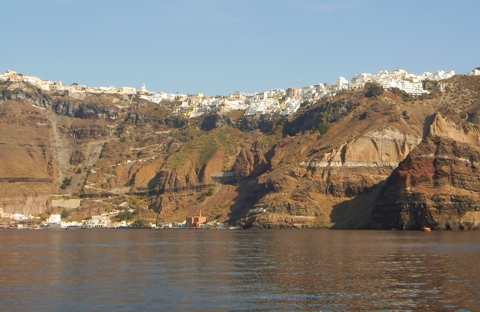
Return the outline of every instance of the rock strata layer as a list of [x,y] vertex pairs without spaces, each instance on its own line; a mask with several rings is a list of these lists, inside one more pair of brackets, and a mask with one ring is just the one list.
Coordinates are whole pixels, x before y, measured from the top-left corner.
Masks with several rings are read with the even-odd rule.
[[480,171],[480,148],[443,136],[429,136],[423,140],[395,170],[389,178],[377,201],[372,219],[384,228],[407,229],[419,229],[425,226],[435,229],[478,229],[480,224]]

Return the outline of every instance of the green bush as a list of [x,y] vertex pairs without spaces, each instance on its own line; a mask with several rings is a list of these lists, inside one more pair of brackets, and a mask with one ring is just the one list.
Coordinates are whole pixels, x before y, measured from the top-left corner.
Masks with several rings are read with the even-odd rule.
[[133,214],[129,211],[127,210],[125,210],[121,212],[115,218],[119,221],[124,221],[131,220],[133,218]]
[[201,193],[199,198],[197,199],[201,202],[203,202],[206,198],[207,197],[212,196],[214,192],[214,188],[212,187],[210,187],[207,192]]
[[147,221],[143,219],[137,219],[132,223],[132,227],[148,227],[149,225]]
[[214,192],[214,188],[212,187],[211,186],[208,190],[208,193],[207,191],[206,196],[212,196]]
[[65,189],[69,186],[71,185],[72,177],[68,178],[66,176],[62,182],[62,185],[60,187],[61,189]]
[[63,209],[61,213],[61,218],[63,219],[67,218],[70,214],[70,211],[69,211],[65,209]]
[[323,135],[327,132],[330,127],[330,125],[322,121],[322,122],[319,123],[318,127],[318,131]]

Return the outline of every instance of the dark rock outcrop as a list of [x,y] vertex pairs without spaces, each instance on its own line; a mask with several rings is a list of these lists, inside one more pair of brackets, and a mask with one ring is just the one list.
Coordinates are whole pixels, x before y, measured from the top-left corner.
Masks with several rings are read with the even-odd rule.
[[365,97],[373,97],[381,95],[384,93],[384,90],[382,86],[378,84],[367,84],[365,87],[367,91],[365,94]]
[[324,103],[303,113],[293,120],[285,122],[283,129],[283,134],[293,136],[297,134],[309,130],[317,130],[321,124],[326,124],[335,122],[352,111],[355,106],[355,100],[351,99],[340,99],[333,102],[327,101]]
[[85,103],[79,103],[75,101],[62,100],[58,100],[53,106],[53,110],[59,115],[61,115],[78,118],[82,118],[93,119],[97,118],[106,119],[116,119],[118,116],[119,110],[116,106],[110,105],[101,105],[93,102],[84,104]]
[[436,229],[477,229],[480,224],[480,207],[479,203],[480,183],[479,173],[480,149],[472,146],[446,137],[431,136],[424,139],[394,171],[388,180],[377,201],[372,220],[384,228],[407,229],[419,229],[424,226]]
[[49,95],[42,93],[28,92],[20,88],[17,88],[13,90],[2,90],[0,96],[0,100],[10,100],[23,101],[40,107],[47,108],[51,107],[53,103],[53,99]]
[[70,160],[70,164],[75,165],[79,164],[85,161],[86,159],[85,155],[81,152],[82,151],[77,150],[76,151],[72,153]]
[[202,122],[201,125],[202,130],[208,131],[224,126],[232,126],[233,124],[231,120],[228,116],[221,114],[214,113],[208,115],[204,117]]
[[94,125],[87,125],[85,126],[72,126],[69,130],[69,134],[75,138],[78,139],[95,139],[100,137],[104,137],[110,134],[109,130],[106,126]]
[[236,126],[240,130],[243,132],[249,132],[258,129],[263,133],[267,133],[273,130],[277,126],[279,125],[282,120],[282,118],[278,116],[264,115],[259,118],[252,116],[247,116],[240,119]]

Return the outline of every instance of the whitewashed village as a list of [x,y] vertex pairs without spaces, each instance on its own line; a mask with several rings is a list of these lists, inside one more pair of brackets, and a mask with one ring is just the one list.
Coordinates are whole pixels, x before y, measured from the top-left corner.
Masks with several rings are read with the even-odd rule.
[[[143,99],[160,105],[164,102],[180,101],[181,105],[175,108],[174,114],[182,114],[190,118],[194,118],[210,112],[226,112],[234,110],[243,110],[247,116],[251,115],[278,114],[282,116],[287,116],[296,112],[302,104],[307,103],[334,96],[339,92],[363,88],[368,83],[380,84],[384,89],[397,88],[411,95],[420,95],[430,93],[422,87],[425,80],[437,81],[449,78],[455,75],[454,71],[439,70],[433,73],[427,72],[417,75],[402,69],[397,69],[392,71],[382,70],[375,74],[363,73],[356,75],[349,81],[341,76],[334,84],[330,85],[320,83],[315,85],[277,89],[252,93],[246,93],[239,90],[228,95],[208,96],[202,93],[194,94],[177,94],[162,92],[147,91],[145,84],[139,89],[132,87],[89,87],[75,83],[68,85],[63,85],[61,81],[43,80],[34,76],[28,76],[9,70],[0,75],[0,81],[23,82],[30,83],[43,91],[52,92],[67,92],[70,96],[78,93],[136,95]],[[469,71],[466,75],[480,75],[480,69],[476,68]]]
[[[80,222],[76,221],[66,221],[63,214],[66,210],[64,209],[62,213],[58,213],[50,214],[46,220],[42,221],[40,216],[30,215],[25,215],[18,213],[10,213],[4,212],[3,208],[0,208],[0,229],[38,229],[42,228],[57,229],[114,229],[136,227],[158,229],[175,229],[190,228],[213,229],[232,229],[237,227],[230,226],[225,222],[219,222],[216,220],[209,220],[205,217],[199,216],[187,216],[186,219],[180,222],[167,222],[159,225],[150,222],[139,224],[132,220],[118,220],[121,214],[134,214],[135,210],[128,207],[127,202],[123,202],[118,208],[104,213],[86,218]],[[251,209],[253,213],[257,213],[257,209]],[[80,205],[80,199],[72,199],[79,202]]]
[[[194,118],[210,112],[226,112],[234,110],[244,110],[246,115],[278,114],[282,116],[287,116],[296,112],[303,103],[313,103],[318,100],[334,96],[340,92],[350,90],[361,89],[368,83],[376,83],[386,89],[397,88],[411,95],[421,95],[430,93],[423,88],[424,81],[438,81],[449,78],[455,75],[454,71],[447,71],[439,70],[433,73],[427,72],[417,75],[401,69],[397,69],[390,72],[382,70],[375,74],[363,73],[356,75],[349,81],[342,76],[332,85],[322,84],[284,89],[277,89],[254,93],[234,92],[226,96],[206,96],[202,93],[194,94],[176,94],[148,91],[144,85],[138,90],[133,87],[89,87],[75,83],[67,86],[63,85],[61,81],[43,80],[37,77],[23,75],[15,71],[9,70],[0,75],[0,81],[21,82],[29,83],[44,91],[51,92],[67,92],[71,94],[81,93],[104,94],[136,95],[143,99],[160,105],[164,102],[178,101],[182,104],[176,108],[175,114],[182,114],[190,118]],[[133,213],[126,201],[111,211],[98,215],[94,215],[80,222],[63,220],[62,214],[52,214],[44,221],[40,223],[43,228],[123,228],[136,226],[133,221],[117,221],[119,214],[127,212]],[[15,213],[6,213],[0,206],[0,228],[38,228],[38,216]],[[188,217],[182,222],[160,224],[159,228],[180,228],[191,227],[193,220],[198,220],[194,227],[207,228],[228,228],[228,224],[215,221],[209,221],[203,217],[199,216]],[[81,199],[70,199],[68,203],[58,199],[52,201],[54,206],[67,209],[80,207]],[[480,67],[468,71],[467,76],[480,76]],[[256,214],[265,212],[265,210],[250,209],[249,214]],[[142,227],[157,228],[157,224],[143,224]]]

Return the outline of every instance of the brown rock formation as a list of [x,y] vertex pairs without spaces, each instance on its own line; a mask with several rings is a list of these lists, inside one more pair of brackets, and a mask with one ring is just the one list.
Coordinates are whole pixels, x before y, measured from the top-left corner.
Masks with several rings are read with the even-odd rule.
[[20,213],[25,215],[29,215],[31,214],[35,215],[47,210],[50,206],[49,196],[45,194],[41,194],[37,195],[13,195],[6,197],[4,196],[0,197],[0,205],[4,210],[4,212],[11,213]]
[[429,136],[417,146],[392,174],[378,199],[373,219],[384,228],[411,229],[419,229],[424,226],[436,229],[477,229],[480,224],[480,184],[479,171],[480,149],[444,136]]
[[267,169],[269,165],[264,155],[254,150],[244,148],[240,152],[233,167],[234,172],[236,177],[242,179],[251,176],[257,176],[262,173]]
[[428,135],[439,136],[443,137],[450,138],[459,142],[475,146],[480,146],[480,126],[469,122],[462,122],[457,125],[455,123],[448,121],[445,117],[444,119],[440,113],[436,113],[430,117],[433,121],[428,128]]
[[[111,195],[122,195],[110,207],[124,200],[123,196],[137,196],[135,209],[154,208],[159,220],[180,221],[187,215],[198,213],[199,209],[210,218],[233,222],[240,220],[246,225],[262,227],[311,226],[346,228],[371,228],[372,207],[376,206],[373,226],[405,228],[414,228],[424,224],[439,228],[474,228],[477,223],[476,197],[478,193],[476,179],[477,149],[480,144],[480,77],[455,76],[445,81],[426,84],[432,94],[417,96],[370,85],[363,89],[341,92],[333,97],[304,105],[292,116],[278,116],[272,115],[241,117],[242,112],[218,113],[190,119],[169,113],[178,110],[179,102],[165,102],[159,105],[130,96],[84,94],[78,97],[56,92],[42,92],[25,84],[1,84],[0,92],[0,195],[15,200],[16,196],[42,196],[53,193],[78,194],[83,197],[106,198]],[[249,215],[249,208],[267,209],[265,214]],[[60,190],[64,177],[72,177],[71,185]]]

